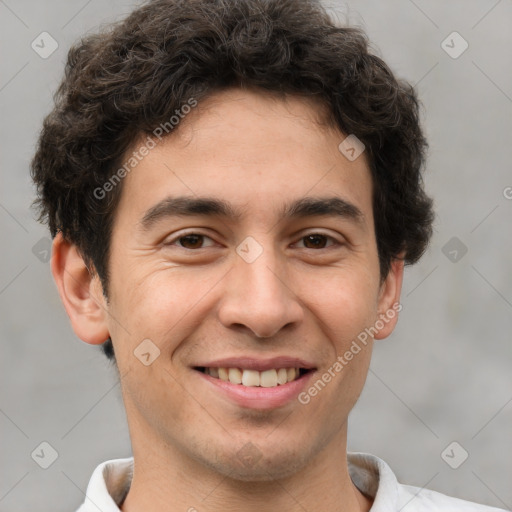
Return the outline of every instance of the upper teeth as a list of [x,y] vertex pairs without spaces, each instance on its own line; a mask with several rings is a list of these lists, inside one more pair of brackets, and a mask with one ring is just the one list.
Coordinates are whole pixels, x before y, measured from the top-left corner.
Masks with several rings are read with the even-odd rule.
[[264,387],[273,387],[285,384],[294,380],[300,375],[299,368],[287,368],[271,369],[263,371],[235,368],[211,367],[213,368],[204,368],[206,373],[213,377],[236,384],[240,384],[251,387],[259,386]]

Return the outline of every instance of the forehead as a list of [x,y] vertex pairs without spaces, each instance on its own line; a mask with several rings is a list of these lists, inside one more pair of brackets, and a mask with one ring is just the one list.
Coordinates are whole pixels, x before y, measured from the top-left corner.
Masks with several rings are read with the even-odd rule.
[[[248,215],[262,217],[282,214],[284,206],[302,197],[337,196],[356,205],[371,222],[372,180],[364,153],[354,161],[349,161],[337,147],[348,136],[322,122],[326,110],[319,102],[295,96],[281,98],[261,92],[231,89],[210,96],[181,118],[171,134],[156,143],[125,178],[118,212],[141,218],[152,206],[170,196],[203,196],[220,198]],[[142,148],[145,139],[141,139],[126,157]]]

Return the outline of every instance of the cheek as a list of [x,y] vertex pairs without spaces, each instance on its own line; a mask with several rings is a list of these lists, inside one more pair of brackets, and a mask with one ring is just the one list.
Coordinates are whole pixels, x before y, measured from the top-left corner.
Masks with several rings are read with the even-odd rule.
[[170,357],[183,339],[199,324],[206,313],[209,293],[213,290],[219,279],[217,274],[202,272],[196,268],[192,279],[191,272],[184,272],[177,268],[163,268],[142,275],[132,272],[128,279],[117,280],[110,309],[111,315],[111,334],[122,341],[122,351],[131,357],[134,351],[143,340],[148,339],[155,343],[163,353]]
[[373,276],[366,272],[362,272],[353,269],[329,269],[329,271],[308,280],[308,285],[301,286],[301,295],[305,300],[307,307],[317,320],[327,336],[336,346],[338,353],[367,327],[373,324],[377,313],[377,301],[378,291]]

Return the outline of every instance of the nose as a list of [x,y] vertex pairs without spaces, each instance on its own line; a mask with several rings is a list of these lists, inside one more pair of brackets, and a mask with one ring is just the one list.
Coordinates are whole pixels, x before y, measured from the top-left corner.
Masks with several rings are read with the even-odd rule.
[[236,255],[234,266],[227,275],[224,282],[223,294],[218,311],[220,321],[226,328],[246,328],[259,338],[265,338],[275,336],[284,327],[297,324],[303,319],[303,308],[294,292],[292,283],[288,282],[286,268],[276,260],[273,251],[265,250],[254,262],[248,263]]

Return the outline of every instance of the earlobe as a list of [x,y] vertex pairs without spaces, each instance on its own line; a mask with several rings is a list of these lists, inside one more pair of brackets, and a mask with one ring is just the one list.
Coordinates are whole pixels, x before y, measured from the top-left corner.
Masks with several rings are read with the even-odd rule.
[[74,331],[79,338],[90,344],[102,344],[109,336],[106,319],[108,314],[106,301],[103,295],[99,276],[91,274],[76,246],[63,238],[60,232],[53,241],[51,268],[60,296],[71,322]]
[[389,336],[394,329],[398,320],[398,315],[401,308],[400,299],[403,277],[404,268],[403,253],[396,259],[392,260],[390,270],[385,280],[381,286],[378,304],[378,316],[379,326],[382,326],[375,335],[375,339],[383,339]]

